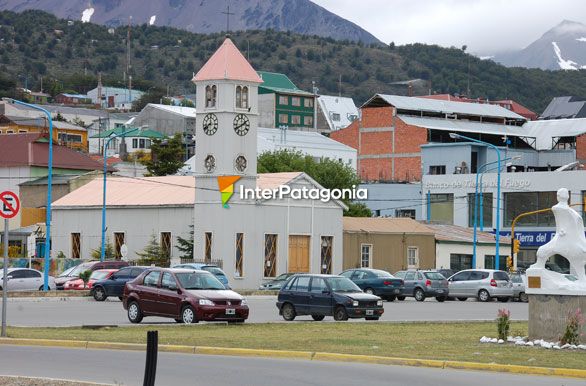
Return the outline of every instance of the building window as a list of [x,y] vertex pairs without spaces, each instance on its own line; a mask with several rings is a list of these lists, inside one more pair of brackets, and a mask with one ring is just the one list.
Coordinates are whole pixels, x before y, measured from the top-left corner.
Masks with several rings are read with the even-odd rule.
[[339,122],[341,117],[339,113],[331,113],[331,117],[332,121]]
[[299,97],[292,97],[291,100],[291,105],[293,106],[300,107],[301,105],[301,98]]
[[308,108],[313,108],[314,106],[314,99],[312,98],[304,98],[304,106]]
[[415,219],[416,215],[416,210],[414,209],[396,209],[395,212],[395,217],[399,217],[400,218],[404,217],[408,218]]
[[81,257],[80,233],[71,233],[71,258],[78,259]]
[[212,236],[212,232],[205,232],[204,236],[205,240],[204,260],[207,264],[211,263],[212,257],[212,240],[213,242]]
[[139,139],[139,148],[141,149],[145,149],[146,147],[146,142],[144,138],[140,138],[142,139]]
[[457,272],[466,269],[471,269],[472,267],[472,255],[470,254],[450,254],[450,269],[451,269]]
[[277,234],[265,234],[265,248],[264,271],[263,277],[276,277],[277,261]]
[[6,130],[6,134],[14,134],[14,130]]
[[430,218],[432,222],[443,224],[453,224],[454,209],[453,194],[430,194],[430,202],[428,210],[430,210]]
[[[485,255],[484,258],[484,268],[487,269],[495,269],[495,255]],[[501,270],[505,270],[506,268],[507,260],[507,256],[501,255],[499,258],[499,269]]]
[[369,268],[371,267],[372,255],[372,244],[362,244],[361,247],[361,268]]
[[136,138],[135,137],[132,141],[132,145],[133,149],[137,149],[138,147],[138,139]]
[[429,167],[429,174],[432,175],[445,175],[446,173],[446,166],[444,165],[434,165]]
[[301,116],[297,115],[292,115],[291,118],[291,124],[296,125],[300,125],[301,123]]
[[313,126],[313,117],[311,116],[305,116],[304,119],[304,125],[307,126]]
[[236,233],[236,245],[235,268],[235,277],[243,277],[243,265],[244,253],[243,248],[244,234],[242,233]]
[[237,86],[236,89],[236,107],[239,108],[244,108],[244,109],[248,108],[248,87],[244,86]]
[[[492,193],[483,193],[482,198],[482,226],[488,228],[492,228],[492,211],[493,197]],[[468,201],[469,227],[474,227],[475,197],[474,192],[473,193],[468,194]],[[477,223],[478,227],[480,224],[481,217],[480,206],[480,201],[478,206]]]
[[279,103],[280,105],[284,105],[284,106],[288,105],[288,96],[279,96]]
[[283,124],[287,124],[288,122],[288,115],[286,114],[279,114],[279,123]]
[[160,243],[162,255],[167,258],[171,258],[171,232],[161,232],[160,237]]
[[26,130],[20,130],[19,128],[18,133],[20,134],[29,132]]
[[407,250],[407,262],[408,268],[413,269],[411,268],[415,269],[419,268],[419,257],[418,248],[416,247],[408,247]]
[[[550,192],[515,192],[503,194],[504,208],[504,226],[510,226],[515,218],[519,215],[526,212],[533,211],[541,209],[550,208],[557,203],[557,193],[554,191]],[[523,217],[516,223],[516,226],[555,227],[555,220],[552,212],[549,211],[544,213],[540,213]]]
[[333,240],[333,236],[321,236],[321,249],[320,270],[321,274],[332,274],[332,254]]
[[217,91],[217,86],[215,85],[210,85],[206,86],[206,92],[205,96],[206,98],[205,107],[207,108],[211,108],[216,107]]
[[122,255],[121,254],[121,249],[123,244],[124,246],[125,242],[125,233],[123,232],[114,232],[115,253],[115,258],[117,259],[121,259]]

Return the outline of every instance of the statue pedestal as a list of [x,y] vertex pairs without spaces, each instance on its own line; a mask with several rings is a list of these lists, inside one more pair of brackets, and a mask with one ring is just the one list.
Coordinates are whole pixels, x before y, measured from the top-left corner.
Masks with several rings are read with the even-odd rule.
[[[586,311],[586,286],[579,282],[572,281],[562,274],[539,268],[529,268],[526,273],[527,277],[526,291],[529,301],[529,338],[533,340],[540,339],[551,341],[558,341],[563,334],[567,324],[568,315],[580,309],[584,315]],[[586,337],[586,324],[581,331]]]

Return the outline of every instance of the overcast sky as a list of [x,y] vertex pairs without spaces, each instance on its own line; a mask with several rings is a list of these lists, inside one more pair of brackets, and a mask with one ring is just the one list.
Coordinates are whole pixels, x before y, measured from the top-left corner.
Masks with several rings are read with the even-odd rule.
[[471,52],[484,55],[499,51],[523,48],[541,36],[545,32],[565,19],[586,23],[586,1],[582,0],[311,0],[315,3],[344,18],[356,23],[385,43],[393,41],[397,44],[404,44],[416,42],[460,47],[465,44]]

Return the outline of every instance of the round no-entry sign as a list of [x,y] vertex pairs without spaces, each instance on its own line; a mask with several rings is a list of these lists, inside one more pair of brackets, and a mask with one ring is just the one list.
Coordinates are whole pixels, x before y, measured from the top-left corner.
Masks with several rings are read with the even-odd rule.
[[9,191],[5,191],[0,194],[0,217],[8,219],[15,217],[18,213],[20,208],[20,202],[17,195],[13,192]]

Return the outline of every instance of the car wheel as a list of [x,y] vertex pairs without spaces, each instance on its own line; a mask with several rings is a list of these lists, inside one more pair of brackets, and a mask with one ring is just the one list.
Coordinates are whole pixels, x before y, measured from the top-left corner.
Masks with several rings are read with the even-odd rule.
[[387,301],[392,302],[397,298],[394,296],[390,296],[386,298]]
[[403,301],[407,298],[404,296],[399,296],[396,298],[400,301]]
[[281,312],[284,319],[284,320],[288,321],[292,321],[296,318],[296,313],[295,309],[293,305],[289,303],[287,303],[282,306],[282,308]]
[[465,297],[458,297],[457,299],[460,301],[465,301],[468,299]]
[[414,292],[414,296],[416,300],[420,302],[425,300],[425,294],[423,290],[419,288],[417,288]]
[[133,301],[129,304],[127,313],[128,315],[128,319],[129,319],[131,323],[139,323],[143,320],[143,315],[139,305],[136,301]]
[[527,303],[528,301],[528,295],[526,293],[522,292],[519,295],[519,301]]
[[192,306],[188,305],[187,305],[182,308],[181,315],[181,319],[184,324],[188,324],[197,323],[195,312]]
[[[44,286],[40,286],[39,289],[39,291],[43,291],[44,290]],[[48,290],[52,289],[48,286],[47,289]]]
[[379,320],[379,317],[365,317],[365,320],[370,321],[375,321]]
[[105,301],[107,297],[107,296],[103,287],[95,287],[93,290],[93,296],[96,301]]
[[320,321],[324,320],[325,316],[323,315],[311,315],[314,321]]
[[337,306],[334,312],[334,320],[339,321],[344,321],[348,320],[348,315],[346,310],[344,306]]
[[371,295],[375,293],[373,289],[371,288],[366,288],[364,291],[365,293],[370,294],[371,294]]
[[443,297],[439,296],[441,297],[436,297],[436,301],[440,302],[444,302],[446,299],[446,297]]
[[487,291],[483,289],[478,292],[478,300],[482,302],[488,302],[490,299],[491,301],[488,291]]
[[497,301],[505,303],[509,302],[510,298],[508,297],[502,297],[497,299],[499,300]]

